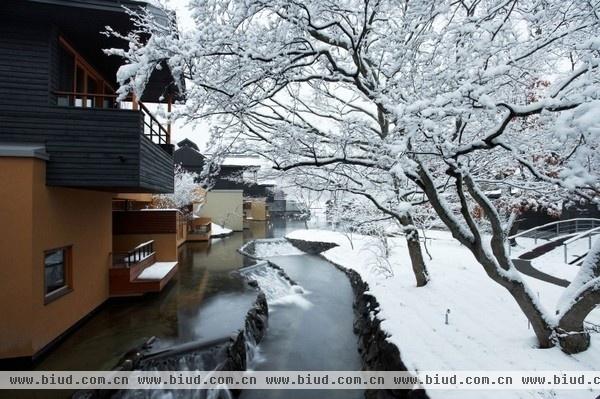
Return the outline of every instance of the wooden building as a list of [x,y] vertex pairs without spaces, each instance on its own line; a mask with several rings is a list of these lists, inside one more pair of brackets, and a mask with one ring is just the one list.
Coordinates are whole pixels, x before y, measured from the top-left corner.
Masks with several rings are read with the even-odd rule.
[[[177,86],[167,66],[153,73],[143,97],[117,103],[115,75],[123,60],[103,54],[103,49],[127,45],[100,33],[109,25],[123,33],[133,27],[123,7],[147,7],[159,17],[167,18],[147,3],[130,0],[5,0],[0,3],[0,235],[0,357],[12,369],[17,362],[28,363],[43,353],[113,294],[136,294],[160,290],[177,270],[178,217],[176,212],[141,213],[136,206],[127,206],[140,217],[130,224],[123,222],[123,214],[113,215],[113,206],[120,209],[120,204],[144,203],[150,193],[173,192],[173,147],[170,142],[170,128],[160,123],[143,103],[170,101],[178,96]],[[120,275],[126,279],[113,284]]]

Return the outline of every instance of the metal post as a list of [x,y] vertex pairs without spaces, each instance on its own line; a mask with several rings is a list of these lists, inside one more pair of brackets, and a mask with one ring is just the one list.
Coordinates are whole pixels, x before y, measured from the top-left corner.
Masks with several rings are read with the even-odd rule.
[[564,252],[564,262],[566,265],[567,261],[567,245],[565,244],[563,244]]

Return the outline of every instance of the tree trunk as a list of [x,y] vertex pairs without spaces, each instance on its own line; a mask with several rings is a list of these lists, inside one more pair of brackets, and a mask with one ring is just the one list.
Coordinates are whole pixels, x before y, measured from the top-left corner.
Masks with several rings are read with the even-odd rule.
[[570,354],[578,353],[586,350],[590,345],[590,337],[589,332],[585,331],[583,322],[589,313],[595,309],[600,300],[600,287],[591,287],[579,294],[575,300],[574,304],[560,317],[556,331],[556,335],[563,351]]
[[425,286],[429,280],[429,276],[425,261],[424,261],[417,228],[414,226],[412,216],[409,214],[400,218],[400,222],[405,229],[406,240],[413,271],[417,282],[417,287]]
[[[510,236],[517,234],[519,227],[519,219],[516,219],[511,226],[511,227],[508,234]],[[517,246],[517,243],[515,238],[511,238],[509,241],[509,245],[513,247]]]
[[554,346],[552,327],[546,319],[542,310],[539,308],[537,300],[533,296],[531,291],[525,286],[524,282],[510,278],[500,272],[495,262],[498,262],[501,266],[508,266],[509,258],[496,255],[494,261],[481,247],[471,250],[477,260],[484,268],[489,277],[494,281],[508,290],[530,323],[538,340],[540,348],[549,348]]
[[494,207],[484,195],[478,191],[472,179],[466,178],[467,187],[471,195],[478,205],[481,206],[492,226],[493,232],[491,243],[492,254],[485,250],[480,233],[472,217],[465,201],[462,183],[462,176],[455,176],[457,184],[457,189],[461,202],[461,213],[466,223],[464,227],[458,218],[450,212],[443,199],[439,194],[433,181],[427,170],[421,166],[415,179],[427,196],[431,205],[455,238],[468,248],[477,260],[483,267],[488,276],[494,281],[507,289],[531,324],[538,340],[540,347],[545,348],[554,346],[553,336],[554,330],[547,320],[532,293],[518,277],[512,275],[513,266],[505,248],[500,218]]

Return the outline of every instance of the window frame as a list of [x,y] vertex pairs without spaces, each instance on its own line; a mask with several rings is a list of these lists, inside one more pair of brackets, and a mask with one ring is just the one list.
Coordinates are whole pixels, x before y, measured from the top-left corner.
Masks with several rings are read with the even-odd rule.
[[[59,247],[43,251],[43,275],[44,283],[43,288],[44,292],[44,304],[46,305],[73,291],[72,282],[72,244],[67,246]],[[50,254],[60,250],[63,251],[63,261],[64,285],[47,293],[46,268],[46,257]]]
[[[117,95],[112,85],[74,48],[64,36],[59,35],[58,39],[60,47],[72,55],[73,59],[73,78],[72,87],[66,91],[59,91],[59,93],[67,93],[73,97],[71,105],[71,99],[69,96],[69,106],[79,108],[111,108],[104,106],[106,98],[116,99]],[[95,93],[88,93],[88,78],[96,82],[97,88]],[[78,69],[81,69],[83,90],[78,91],[77,80],[79,76]],[[77,105],[77,100],[81,100],[81,104]]]

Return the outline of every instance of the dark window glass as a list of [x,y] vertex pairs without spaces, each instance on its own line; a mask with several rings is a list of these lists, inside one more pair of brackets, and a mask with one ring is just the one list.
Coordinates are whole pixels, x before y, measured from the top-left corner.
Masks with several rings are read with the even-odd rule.
[[74,56],[67,50],[63,47],[59,45],[59,76],[58,89],[59,91],[72,92],[74,88],[73,83],[75,63]]
[[66,285],[66,262],[65,249],[59,249],[48,252],[46,252],[44,261],[45,273],[45,294],[48,294],[61,288]]

